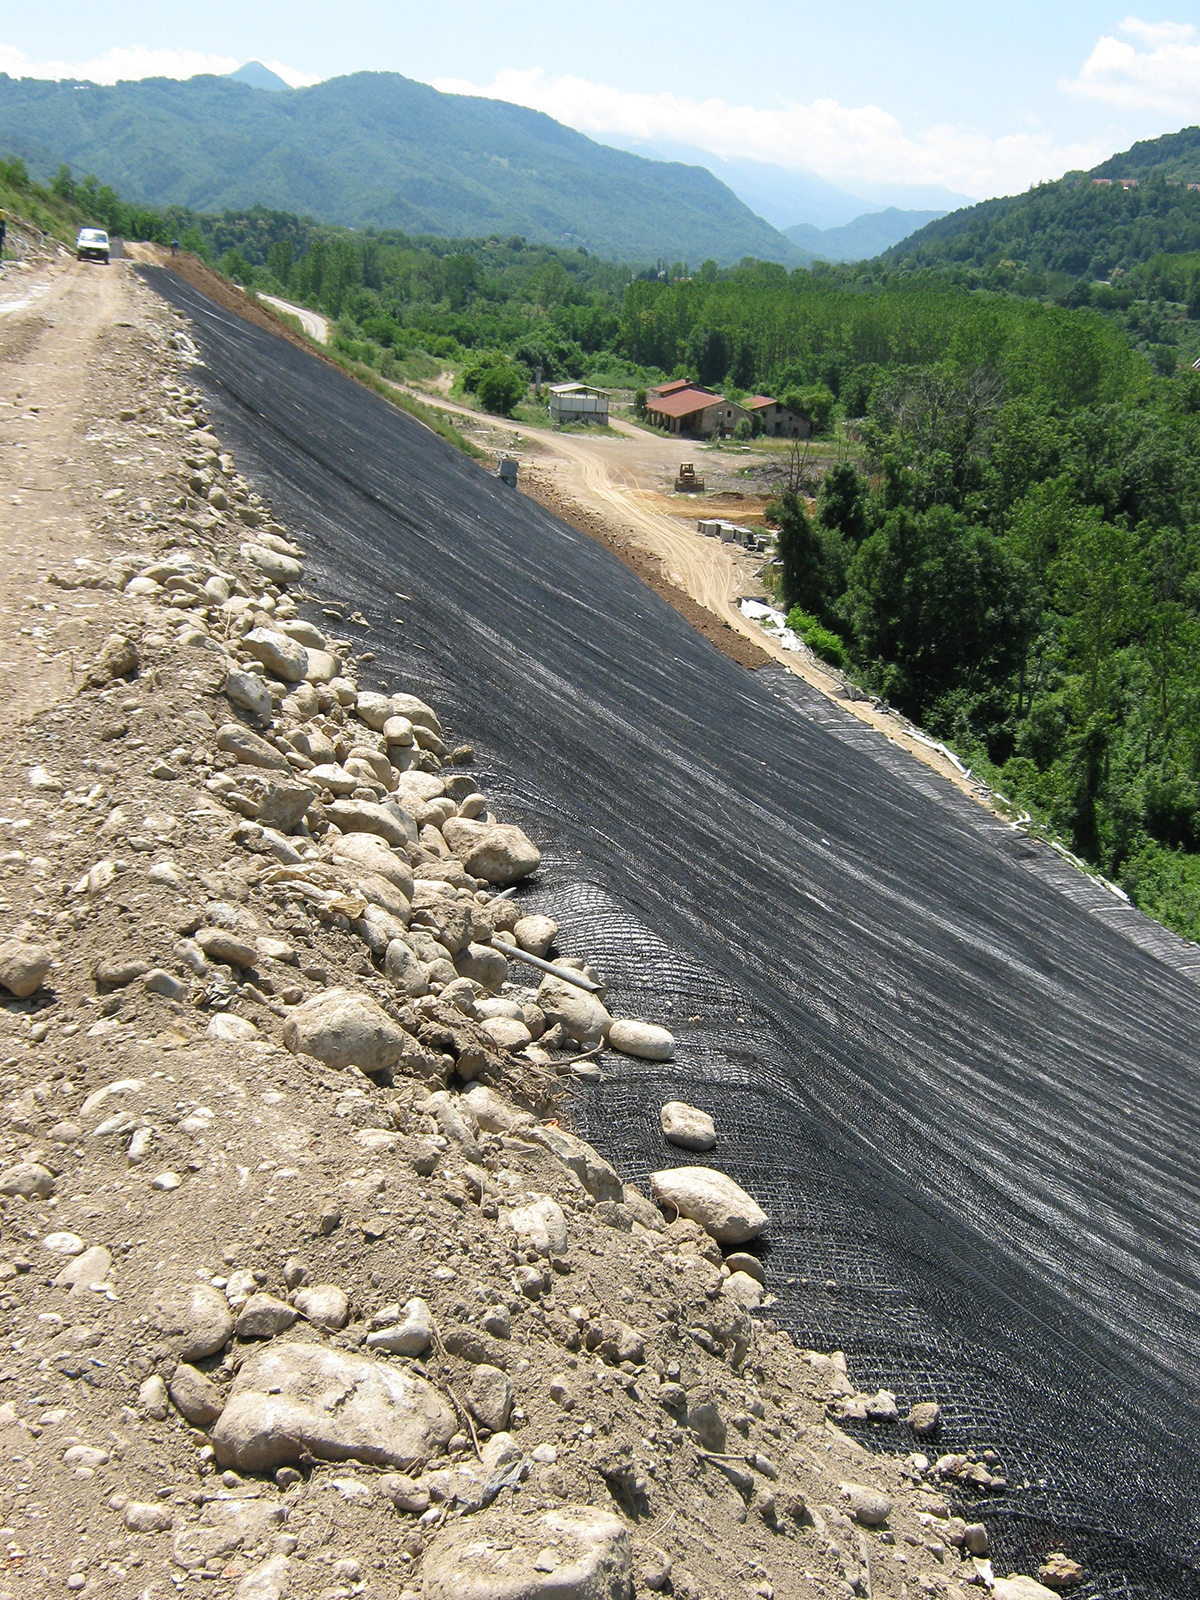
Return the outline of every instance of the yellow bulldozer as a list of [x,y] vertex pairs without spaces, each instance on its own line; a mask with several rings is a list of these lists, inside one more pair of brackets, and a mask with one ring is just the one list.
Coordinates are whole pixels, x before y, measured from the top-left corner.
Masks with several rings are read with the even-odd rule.
[[674,484],[675,492],[703,492],[705,488],[705,481],[701,478],[697,477],[693,463],[682,463]]

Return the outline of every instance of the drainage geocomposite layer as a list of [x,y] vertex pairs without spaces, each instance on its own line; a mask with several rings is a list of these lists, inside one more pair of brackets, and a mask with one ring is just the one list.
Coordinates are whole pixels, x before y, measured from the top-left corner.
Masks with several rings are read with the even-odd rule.
[[[146,271],[152,284],[193,319],[204,365],[195,370],[218,434],[308,549],[307,582],[370,621],[357,635],[377,656],[361,681],[420,692],[438,707],[452,739],[475,745],[482,787],[544,846],[544,867],[522,895],[559,919],[563,952],[585,954],[605,971],[614,1009],[670,1023],[680,1047],[665,1067],[608,1057],[603,1084],[576,1097],[575,1123],[632,1179],[681,1160],[662,1143],[657,1113],[664,1098],[689,1098],[713,1112],[721,1137],[712,1158],[768,1206],[771,1314],[807,1346],[846,1349],[857,1384],[943,1405],[942,1448],[995,1448],[1010,1488],[980,1503],[998,1572],[1033,1570],[1046,1552],[1063,1547],[1088,1567],[1087,1595],[1199,1595],[1200,1191],[1196,1173],[1200,999],[1193,950],[1060,868],[1024,839],[777,668],[750,673],[720,655],[603,548],[503,486],[390,405],[279,340],[220,311],[168,272]],[[904,1450],[903,1436],[875,1431],[864,1444]]]

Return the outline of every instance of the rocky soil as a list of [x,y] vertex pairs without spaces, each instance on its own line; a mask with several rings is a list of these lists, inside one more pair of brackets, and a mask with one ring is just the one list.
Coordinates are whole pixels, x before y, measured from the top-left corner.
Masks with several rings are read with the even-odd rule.
[[[8,726],[0,762],[0,1446],[0,1595],[210,1596],[555,1600],[925,1594],[1033,1600],[1079,1581],[1074,1564],[1052,1556],[1037,1581],[993,1576],[981,1513],[1004,1468],[991,1454],[940,1456],[935,1405],[900,1418],[890,1394],[859,1395],[842,1355],[801,1350],[769,1319],[770,1289],[752,1246],[771,1221],[730,1178],[704,1165],[720,1107],[664,1106],[662,1168],[644,1196],[569,1129],[571,1082],[601,1071],[609,1048],[669,1060],[674,1041],[656,1018],[614,1018],[597,971],[557,953],[552,919],[522,914],[521,893],[540,865],[536,841],[494,814],[472,779],[472,759],[412,680],[371,691],[339,611],[305,591],[301,538],[279,524],[209,428],[191,378],[188,330],[121,266],[120,296],[84,392],[63,387],[55,401],[72,442],[60,469],[79,540],[57,543],[9,600],[31,631],[25,671],[59,674],[42,710]],[[75,618],[69,676],[50,635]],[[36,377],[39,339],[12,347]],[[873,1429],[872,1451],[844,1429]]]

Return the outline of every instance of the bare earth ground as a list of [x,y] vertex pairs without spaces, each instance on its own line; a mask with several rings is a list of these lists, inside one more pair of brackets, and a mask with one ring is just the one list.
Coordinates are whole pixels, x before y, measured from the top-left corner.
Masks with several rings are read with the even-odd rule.
[[[687,1597],[939,1594],[963,1600],[963,1584],[991,1579],[975,1508],[1000,1463],[936,1456],[871,1397],[894,1453],[868,1454],[834,1419],[867,1406],[837,1360],[813,1356],[742,1307],[756,1298],[701,1229],[654,1213],[593,1155],[562,1144],[574,1046],[515,1055],[486,1040],[448,1000],[410,1001],[386,979],[364,931],[388,886],[333,863],[324,789],[290,838],[256,824],[264,773],[218,748],[218,728],[250,729],[224,692],[230,666],[247,672],[272,693],[267,758],[328,744],[339,763],[359,746],[389,767],[377,735],[328,686],[306,698],[263,675],[241,637],[297,615],[242,540],[286,536],[211,434],[189,388],[187,330],[121,262],[99,270],[53,261],[19,287],[45,293],[5,315],[19,295],[0,283],[0,519],[5,738],[0,755],[0,964],[17,941],[52,960],[37,991],[0,1005],[0,1598],[60,1592],[157,1600],[190,1590],[239,1600],[504,1594],[562,1599],[668,1592]],[[330,1452],[266,1428],[274,1458],[258,1469],[222,1445],[219,1415],[262,1353],[316,1346],[332,1365],[331,1415],[360,1402],[361,1360],[423,1390],[454,1436],[388,1474],[389,1445]],[[371,1076],[285,1047],[288,1020],[337,985],[406,1031],[403,1060]],[[425,825],[421,845],[395,851],[396,873],[417,872],[413,906],[454,901],[485,948],[502,914]],[[438,1334],[418,1356],[367,1354],[371,1324],[416,1295],[427,1301]],[[545,1195],[562,1208],[565,1246],[524,1245],[513,1212]],[[564,1515],[595,1529],[604,1572],[574,1581]],[[470,1053],[501,1107],[477,1122],[464,1093]],[[506,1374],[512,1391],[506,1422],[471,1397]],[[199,1291],[218,1336],[183,1360],[199,1322],[187,1293]],[[341,1291],[341,1310],[323,1320],[302,1295],[304,1282]],[[471,1587],[483,1559],[509,1564],[513,1587]],[[531,971],[512,962],[503,994],[529,1005]],[[273,1339],[246,1317],[247,1296],[266,1293]],[[97,670],[101,644],[115,635],[137,651],[114,654]],[[356,666],[345,642],[330,640],[349,682]],[[996,1584],[999,1600],[1049,1592]],[[418,766],[435,777],[442,760],[423,751]],[[358,799],[384,791],[361,778]]]

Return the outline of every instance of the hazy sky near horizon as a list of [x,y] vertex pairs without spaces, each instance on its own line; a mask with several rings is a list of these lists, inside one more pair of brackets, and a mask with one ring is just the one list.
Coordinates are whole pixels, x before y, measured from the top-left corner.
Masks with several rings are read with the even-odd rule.
[[95,81],[228,70],[250,59],[261,59],[297,85],[361,70],[392,70],[446,89],[487,94],[535,107],[595,138],[695,145],[727,159],[748,157],[816,171],[835,183],[937,184],[977,197],[1014,192],[1073,167],[1089,166],[1133,142],[1200,121],[1200,2],[1171,0],[1170,10],[1131,13],[1121,4],[1012,0],[1004,6],[933,0],[918,5],[856,0],[838,7],[801,0],[755,0],[752,10],[703,0],[607,1],[604,8],[460,0],[452,7],[345,0],[336,8],[306,0],[211,0],[203,7],[131,0],[113,8],[62,0],[49,6],[12,8],[0,23],[0,69],[14,76],[85,77]]

